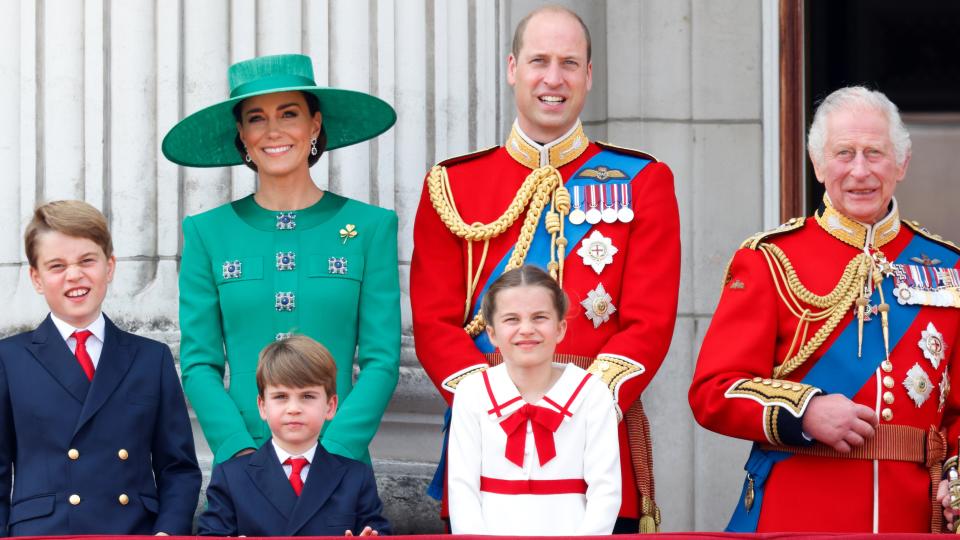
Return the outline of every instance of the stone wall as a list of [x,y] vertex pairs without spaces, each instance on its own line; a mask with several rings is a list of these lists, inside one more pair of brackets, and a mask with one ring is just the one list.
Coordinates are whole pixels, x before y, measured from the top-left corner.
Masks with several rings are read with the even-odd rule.
[[[0,162],[6,164],[0,208],[0,302],[8,307],[0,321],[0,335],[34,327],[47,310],[29,284],[21,232],[38,201],[80,197],[105,210],[113,229],[119,266],[105,309],[123,327],[167,342],[178,350],[177,289],[181,218],[250,193],[257,181],[247,169],[185,169],[165,161],[159,151],[160,138],[180,118],[227,95],[226,68],[230,63],[257,55],[299,51],[313,56],[318,83],[373,92],[396,106],[398,125],[377,140],[330,153],[311,171],[320,187],[397,210],[399,214],[404,338],[400,384],[371,449],[389,514],[401,532],[439,531],[435,505],[422,494],[439,454],[442,402],[420,368],[413,351],[407,282],[412,245],[412,224],[425,170],[444,157],[500,143],[513,119],[512,96],[503,72],[512,28],[537,0],[210,0],[182,2],[150,0],[23,0],[6,3],[0,29],[0,95],[11,123],[0,134]],[[763,13],[771,8],[757,0],[579,0],[563,2],[583,14],[594,38],[594,88],[583,118],[589,135],[650,152],[670,164],[676,176],[683,247],[679,316],[669,356],[644,399],[654,432],[656,477],[665,530],[721,529],[739,491],[746,446],[703,431],[694,424],[685,399],[698,346],[718,298],[722,268],[740,240],[764,225],[764,78]],[[197,429],[201,458],[208,469],[211,457]]]

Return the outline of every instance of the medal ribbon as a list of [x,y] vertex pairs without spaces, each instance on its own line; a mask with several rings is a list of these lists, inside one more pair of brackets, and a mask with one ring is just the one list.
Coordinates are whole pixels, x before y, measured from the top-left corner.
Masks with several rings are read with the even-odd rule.
[[[585,170],[602,166],[623,171],[627,177],[608,182],[612,184],[630,184],[633,178],[652,161],[631,155],[606,150],[602,150],[589,159],[564,184],[568,190],[581,186],[591,187],[598,186],[595,179],[579,175]],[[525,264],[532,264],[545,269],[550,260],[551,236],[546,230],[545,221],[547,212],[543,211],[525,260]],[[594,225],[587,223],[576,225],[567,222],[564,230],[568,243],[565,250],[565,258],[574,250]],[[480,290],[471,313],[471,319],[478,312],[483,298],[492,282],[502,274],[515,248],[511,248],[498,263]],[[482,353],[493,353],[495,349],[484,331],[474,338],[475,345]]]
[[[857,321],[854,316],[831,346],[817,361],[801,382],[820,388],[824,394],[840,393],[851,400],[866,383],[886,357],[883,343],[882,326],[879,317],[865,323],[863,328],[862,357],[857,357],[858,334]],[[793,456],[789,451],[763,451],[755,442],[745,468],[749,476],[745,481],[739,502],[727,527],[726,532],[755,532],[761,508],[766,480],[775,464]],[[924,252],[942,260],[945,266],[956,266],[959,256],[948,249],[915,234],[911,241],[898,256],[896,262],[901,264]],[[889,315],[890,352],[894,351],[897,345],[918,314],[921,306],[901,305],[895,301],[891,301]],[[754,501],[750,511],[745,510],[744,500],[751,477],[753,481]],[[886,299],[893,300],[893,279],[883,279],[882,285]],[[880,303],[879,292],[875,290],[870,302],[876,306]]]

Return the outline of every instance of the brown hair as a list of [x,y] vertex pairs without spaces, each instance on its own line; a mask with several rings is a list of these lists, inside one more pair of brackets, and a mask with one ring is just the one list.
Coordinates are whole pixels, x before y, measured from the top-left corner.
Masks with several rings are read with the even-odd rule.
[[329,351],[317,341],[302,335],[296,335],[269,343],[260,353],[256,375],[256,381],[259,394],[262,398],[268,385],[302,388],[310,386],[322,386],[329,397],[336,395],[336,380],[337,370],[335,362]]
[[24,239],[26,256],[31,267],[37,269],[37,244],[41,234],[53,231],[69,236],[78,238],[89,239],[98,245],[108,259],[113,255],[112,239],[106,219],[102,213],[93,206],[85,202],[77,200],[61,200],[47,203],[37,207],[32,218],[25,231]]
[[489,324],[493,321],[493,317],[496,311],[497,295],[504,290],[524,286],[537,286],[545,288],[551,295],[558,319],[563,320],[566,315],[569,304],[568,297],[557,282],[546,272],[540,268],[532,265],[521,265],[523,266],[505,272],[492,283],[483,298],[481,305],[481,312],[484,320]]
[[513,36],[511,51],[514,58],[518,58],[523,45],[523,35],[528,24],[531,19],[538,14],[547,12],[562,13],[566,14],[574,18],[578,22],[582,29],[585,37],[587,49],[587,61],[590,62],[592,55],[592,42],[589,30],[587,26],[579,15],[571,9],[558,5],[548,5],[537,8],[528,14],[518,23]]

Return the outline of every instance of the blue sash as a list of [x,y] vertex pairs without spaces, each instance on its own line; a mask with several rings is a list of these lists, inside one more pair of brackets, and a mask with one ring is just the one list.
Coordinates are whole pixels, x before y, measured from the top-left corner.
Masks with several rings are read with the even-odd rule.
[[[864,323],[862,358],[857,358],[858,327],[856,318],[852,319],[829,349],[822,356],[801,381],[819,388],[825,394],[838,393],[852,399],[874,373],[885,358],[881,322],[878,316]],[[741,495],[732,517],[725,531],[730,532],[756,532],[766,481],[775,464],[791,457],[792,453],[785,451],[769,451],[761,449],[759,444],[755,443],[745,466],[748,476],[745,480]],[[882,283],[884,297],[890,307],[889,316],[889,333],[891,354],[923,306],[898,304],[894,295],[892,279],[884,279]],[[944,267],[955,267],[959,258],[956,253],[917,234],[899,255],[896,262],[907,264],[911,257],[919,257],[923,254],[940,259]],[[754,502],[749,512],[745,509],[744,501],[750,478],[754,481]],[[880,304],[879,293],[875,290],[870,302],[874,305]]]
[[[652,161],[635,156],[606,150],[602,150],[591,158],[563,184],[569,189],[575,186],[581,186],[599,183],[596,178],[580,176],[585,169],[595,169],[602,166],[612,170],[617,169],[626,174],[625,178],[610,179],[601,185],[611,185],[630,184],[633,178]],[[546,269],[551,255],[551,236],[546,229],[545,220],[547,212],[545,207],[525,258],[525,264],[531,264]],[[570,251],[578,248],[579,243],[594,225],[584,222],[576,226],[568,221],[564,225],[564,234],[568,241],[565,249],[564,260],[569,255]],[[471,319],[479,310],[483,298],[492,282],[504,273],[506,266],[514,251],[515,247],[509,250],[494,269],[481,289],[471,315]],[[495,349],[484,331],[474,338],[475,346],[483,353],[492,353]]]

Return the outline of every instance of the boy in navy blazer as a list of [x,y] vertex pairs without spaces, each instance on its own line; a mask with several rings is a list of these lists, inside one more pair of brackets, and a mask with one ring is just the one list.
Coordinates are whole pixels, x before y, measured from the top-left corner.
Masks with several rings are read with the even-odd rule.
[[296,335],[272,343],[261,351],[256,376],[259,412],[271,430],[272,438],[258,450],[237,456],[215,467],[207,491],[208,509],[199,517],[199,535],[234,536],[323,536],[346,535],[373,536],[390,533],[390,525],[382,515],[382,506],[371,467],[358,461],[329,453],[317,443],[323,423],[333,418],[337,404],[335,363],[327,349],[309,337]]
[[35,330],[0,340],[0,536],[136,534],[189,535],[201,481],[189,419],[170,350],[166,345],[119,330],[100,310],[115,268],[111,237],[102,213],[82,201],[57,201],[38,207],[25,233],[25,243],[31,281],[50,307],[50,314]]

